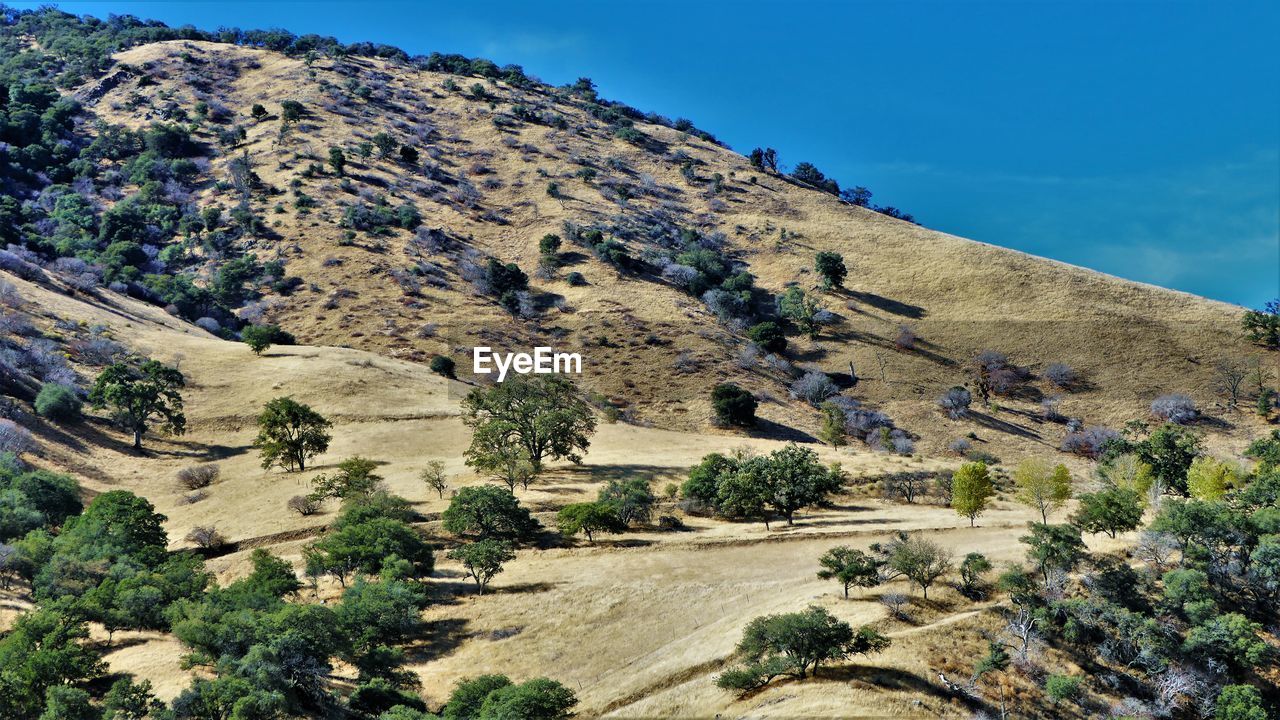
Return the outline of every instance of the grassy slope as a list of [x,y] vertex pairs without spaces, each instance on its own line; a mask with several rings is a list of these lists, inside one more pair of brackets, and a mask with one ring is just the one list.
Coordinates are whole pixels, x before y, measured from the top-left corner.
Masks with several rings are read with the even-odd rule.
[[[569,220],[583,224],[662,212],[706,234],[722,232],[731,251],[774,293],[793,281],[812,288],[812,256],[823,249],[842,252],[850,269],[847,292],[827,294],[823,302],[843,319],[814,343],[795,337],[793,360],[834,372],[854,363],[864,381],[853,394],[888,413],[922,439],[922,450],[939,452],[951,438],[976,430],[996,451],[1019,455],[1058,446],[1064,429],[1035,419],[1042,383],[1020,399],[1002,399],[997,418],[953,424],[938,414],[933,400],[946,388],[964,381],[966,366],[981,349],[998,349],[1033,371],[1060,360],[1083,371],[1091,388],[1064,398],[1062,412],[1090,423],[1117,425],[1144,414],[1149,401],[1163,392],[1185,392],[1213,411],[1212,366],[1217,357],[1257,354],[1239,337],[1236,307],[1117,278],[912,226],[754,171],[740,155],[665,128],[640,124],[660,151],[643,150],[611,137],[603,124],[552,95],[489,84],[494,106],[443,88],[448,76],[393,67],[374,60],[320,61],[312,68],[267,51],[176,41],[130,49],[119,60],[146,69],[159,83],[146,89],[124,82],[91,104],[94,115],[135,126],[156,119],[146,104],[129,110],[124,102],[134,92],[158,106],[157,92],[168,91],[188,109],[196,96],[217,98],[250,130],[246,151],[265,183],[284,191],[294,178],[320,205],[308,215],[294,212],[287,193],[256,205],[282,239],[250,244],[260,257],[280,257],[312,287],[275,304],[269,315],[308,342],[349,345],[414,360],[449,351],[467,367],[469,347],[478,343],[519,348],[538,340],[585,353],[588,386],[661,427],[704,430],[709,414],[705,393],[712,382],[732,378],[767,398],[760,414],[777,423],[811,433],[816,415],[787,401],[784,377],[762,368],[742,369],[735,361],[743,341],[717,325],[701,303],[652,277],[622,277],[579,250],[574,266],[591,284],[574,288],[562,280],[532,280],[548,302],[559,300],[537,321],[516,322],[454,275],[449,289],[426,288],[420,297],[405,296],[387,274],[422,258],[404,231],[383,240],[361,235],[356,246],[339,247],[341,205],[357,200],[329,176],[300,177],[306,165],[323,161],[330,146],[349,147],[381,130],[416,145],[450,177],[442,186],[403,164],[349,157],[348,174],[357,189],[417,204],[429,227],[440,228],[463,245],[534,269],[538,238]],[[570,119],[570,131],[531,125],[499,130],[492,120],[516,103],[547,108]],[[277,119],[255,124],[244,116],[255,101],[274,109],[285,97],[304,101],[311,114],[282,141]],[[348,75],[375,86],[375,107],[340,90]],[[902,352],[892,345],[901,324],[913,325],[921,339],[919,351]],[[698,160],[698,182],[690,185],[671,156],[679,150]],[[458,179],[474,184],[481,198],[472,208],[455,198]],[[628,185],[638,197],[622,205],[604,198],[611,183]],[[199,201],[231,207],[230,193],[205,188]],[[592,185],[572,177],[577,168],[590,165],[600,173]],[[1254,432],[1250,419],[1228,417],[1242,438]],[[714,172],[727,178],[719,196],[708,191]],[[424,257],[454,272],[451,258],[428,254]],[[551,198],[545,188],[554,178],[566,197]],[[200,76],[212,84],[205,91],[193,90],[189,81]],[[625,159],[628,171],[609,170],[608,158]],[[225,157],[212,161],[216,177],[225,177]],[[419,336],[427,322],[439,326],[435,337]],[[282,215],[269,211],[277,200],[288,207]],[[682,352],[693,369],[676,368]],[[200,64],[183,62],[179,50]]]
[[[1016,542],[1031,514],[1005,500],[974,529],[946,508],[892,505],[854,494],[840,498],[831,509],[802,514],[793,529],[688,518],[690,533],[636,531],[596,542],[523,550],[486,596],[477,599],[459,566],[442,558],[432,584],[437,602],[426,613],[431,633],[409,657],[431,703],[441,702],[457,679],[482,672],[504,672],[519,678],[548,673],[575,688],[588,715],[657,716],[733,713],[960,715],[964,711],[911,677],[928,678],[934,665],[924,647],[944,655],[979,642],[975,628],[993,622],[947,588],[935,589],[928,604],[914,609],[915,623],[891,621],[877,599],[882,592],[910,592],[901,581],[843,601],[835,585],[815,579],[815,558],[834,543],[864,547],[899,529],[925,530],[962,553],[978,549],[997,561],[1014,560],[1022,552]],[[104,291],[98,298],[69,297],[1,273],[31,303],[40,326],[55,317],[105,325],[138,350],[180,366],[187,375],[188,434],[180,438],[148,437],[146,455],[134,456],[122,435],[98,419],[64,431],[37,424],[45,454],[37,462],[79,470],[90,493],[121,487],[146,495],[170,520],[165,524],[176,548],[193,525],[214,525],[242,549],[209,561],[223,582],[247,571],[248,547],[264,546],[297,563],[303,546],[332,516],[332,512],[304,519],[283,510],[287,497],[306,491],[305,475],[262,470],[251,447],[253,414],[270,397],[289,393],[335,420],[333,448],[315,462],[318,473],[356,452],[380,459],[389,489],[407,497],[430,518],[447,504],[415,479],[427,459],[445,460],[454,488],[482,481],[468,473],[460,460],[467,434],[457,417],[457,400],[467,386],[444,381],[421,366],[350,349],[315,346],[273,348],[259,359],[241,344],[219,340],[135,301]],[[852,622],[874,622],[896,637],[892,650],[819,682],[781,685],[741,700],[714,687],[713,676],[725,663],[744,623],[756,615],[799,608],[814,602]],[[551,524],[556,507],[594,495],[608,478],[637,474],[654,479],[657,488],[677,479],[705,453],[747,446],[766,452],[781,442],[604,424],[581,467],[559,464],[521,498],[545,524]],[[173,638],[154,632],[121,632],[107,658],[112,668],[151,679],[163,697],[174,697],[190,680],[178,663],[182,648]],[[856,480],[900,469],[938,468],[939,464],[848,449],[822,452],[825,460],[838,460]],[[221,478],[200,502],[186,505],[172,477],[177,468],[211,460],[221,464]],[[26,604],[18,589],[0,598],[14,610]],[[434,519],[421,527],[448,544]],[[323,583],[319,597],[332,598],[341,588]]]

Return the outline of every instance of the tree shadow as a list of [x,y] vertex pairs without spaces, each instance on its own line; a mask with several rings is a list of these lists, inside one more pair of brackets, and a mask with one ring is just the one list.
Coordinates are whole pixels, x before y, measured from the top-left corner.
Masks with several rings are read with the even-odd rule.
[[446,618],[425,622],[417,639],[405,649],[406,660],[412,663],[422,663],[447,657],[460,647],[466,640],[475,635],[466,631],[468,620],[461,618]]
[[750,433],[751,437],[801,443],[808,443],[817,442],[816,438],[806,432],[762,418],[757,418],[756,424]]
[[818,682],[827,681],[850,683],[865,683],[880,689],[886,688],[901,691],[933,696],[945,700],[957,700],[974,712],[992,712],[991,706],[980,698],[952,692],[917,675],[900,669],[851,664],[820,668],[814,679]]
[[874,293],[861,291],[847,291],[847,295],[857,301],[871,306],[884,312],[913,319],[923,319],[928,312],[922,307],[885,297]]
[[571,482],[598,482],[603,483],[615,480],[624,480],[638,477],[652,483],[662,480],[674,480],[683,478],[682,469],[670,466],[628,463],[629,464],[581,465],[556,470],[556,475],[563,475]]
[[1038,433],[1030,429],[971,409],[966,416],[981,426],[996,431],[1035,440],[1042,441],[1043,437]]

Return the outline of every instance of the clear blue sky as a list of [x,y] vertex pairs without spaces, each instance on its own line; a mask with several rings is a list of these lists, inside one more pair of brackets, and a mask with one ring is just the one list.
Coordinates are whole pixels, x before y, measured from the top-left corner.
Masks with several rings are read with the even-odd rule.
[[62,2],[63,10],[88,14],[129,13],[174,25],[272,27],[396,45],[413,54],[439,50],[523,65],[528,72],[556,85],[589,75],[607,97],[673,117],[686,116],[742,152],[758,144],[776,147],[787,167],[806,159],[844,184],[872,188],[876,201],[906,209],[929,227],[1223,300],[1257,307],[1280,290],[1280,2],[1234,2],[855,2],[550,2],[445,2]]

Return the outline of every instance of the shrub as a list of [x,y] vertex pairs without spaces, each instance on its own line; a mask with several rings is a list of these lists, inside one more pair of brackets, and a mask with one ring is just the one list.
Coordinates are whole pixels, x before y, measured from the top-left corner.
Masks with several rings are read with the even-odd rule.
[[1120,433],[1112,429],[1101,426],[1092,426],[1084,429],[1077,430],[1067,434],[1061,445],[1062,451],[1072,453],[1093,459],[1100,457],[1108,443],[1120,438]]
[[790,393],[793,398],[802,399],[814,407],[818,407],[825,401],[839,394],[840,390],[826,373],[818,371],[810,371],[793,383],[790,389]]
[[433,357],[430,363],[430,369],[434,372],[444,377],[452,379],[456,378],[456,362],[450,357],[442,355],[438,355]]
[[1045,681],[1045,694],[1056,703],[1063,701],[1074,701],[1081,695],[1081,678],[1077,676],[1055,674],[1047,677]]
[[817,254],[815,258],[815,269],[822,278],[822,284],[825,289],[841,288],[847,274],[847,270],[842,257],[839,253],[823,251]]
[[56,421],[74,421],[80,417],[82,404],[81,400],[73,389],[61,384],[46,382],[42,386],[35,400],[35,410],[41,416]]
[[965,387],[955,386],[944,393],[938,400],[938,404],[951,419],[959,419],[966,416],[972,403],[972,395]]
[[584,276],[580,272],[574,271],[567,274],[565,278],[568,283],[572,286],[584,286],[588,284]]
[[773,321],[765,321],[751,327],[747,332],[747,336],[754,342],[766,351],[772,353],[780,353],[786,350],[787,340],[781,327]]
[[219,532],[215,526],[195,526],[185,537],[186,540],[193,543],[203,549],[212,549],[220,547],[226,544],[226,538]]
[[1058,362],[1051,364],[1044,370],[1043,377],[1056,386],[1064,390],[1070,390],[1079,380],[1079,376],[1077,372],[1067,364]]
[[1186,395],[1173,393],[1160,396],[1153,401],[1150,408],[1153,415],[1162,420],[1178,424],[1186,424],[1195,420],[1198,414],[1194,401]]
[[302,516],[309,516],[318,512],[320,508],[320,501],[309,495],[295,495],[288,500],[286,504],[286,508]]
[[176,473],[176,478],[179,484],[186,489],[191,490],[207,487],[217,480],[221,470],[217,464],[206,464],[187,467],[180,470]]
[[717,424],[747,427],[753,427],[756,422],[755,412],[757,408],[757,401],[749,391],[731,383],[722,383],[714,387],[711,394],[711,400]]
[[29,431],[13,422],[12,420],[0,418],[0,453],[10,453],[19,457],[24,454],[35,450],[36,444]]

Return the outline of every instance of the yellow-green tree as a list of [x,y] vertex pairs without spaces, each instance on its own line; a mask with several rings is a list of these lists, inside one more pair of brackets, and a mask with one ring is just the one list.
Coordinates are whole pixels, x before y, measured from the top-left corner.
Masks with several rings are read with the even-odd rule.
[[1236,464],[1208,456],[1201,456],[1192,461],[1187,477],[1188,489],[1191,495],[1199,500],[1214,501],[1221,499],[1229,488],[1238,486],[1243,478],[1243,470]]
[[996,493],[988,468],[984,462],[971,462],[963,465],[954,473],[952,481],[952,507],[957,513],[970,519],[972,528],[975,524],[976,520],[987,508],[991,499]]
[[1061,464],[1051,467],[1041,459],[1027,459],[1020,463],[1014,473],[1014,482],[1017,489],[1016,499],[1021,503],[1041,512],[1043,522],[1047,523],[1049,514],[1061,508],[1071,496],[1071,477],[1066,467]]

